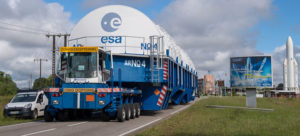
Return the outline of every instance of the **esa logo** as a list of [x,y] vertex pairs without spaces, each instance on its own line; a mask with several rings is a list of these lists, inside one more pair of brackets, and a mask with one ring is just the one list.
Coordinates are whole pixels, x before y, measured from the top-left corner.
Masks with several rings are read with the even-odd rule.
[[105,15],[104,16],[102,19],[101,23],[102,29],[108,32],[113,32],[115,31],[121,26],[122,22],[121,18],[118,14],[111,12],[109,13],[108,13]]
[[101,43],[105,44],[108,43],[118,43],[118,44],[122,43],[122,37],[120,36],[102,36],[101,39]]

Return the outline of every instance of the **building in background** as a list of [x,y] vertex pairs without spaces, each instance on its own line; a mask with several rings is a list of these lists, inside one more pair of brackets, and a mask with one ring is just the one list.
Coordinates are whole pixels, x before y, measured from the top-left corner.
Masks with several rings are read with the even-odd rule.
[[202,78],[198,79],[198,90],[199,94],[203,94],[204,92],[204,80],[205,79]]
[[217,80],[216,83],[216,92],[217,94],[222,95],[223,94],[223,90],[225,87],[225,81],[223,80]]
[[224,80],[217,80],[216,85],[219,87],[224,87],[225,85],[224,84]]
[[205,75],[204,78],[204,93],[207,94],[216,94],[215,87],[215,80],[213,75]]

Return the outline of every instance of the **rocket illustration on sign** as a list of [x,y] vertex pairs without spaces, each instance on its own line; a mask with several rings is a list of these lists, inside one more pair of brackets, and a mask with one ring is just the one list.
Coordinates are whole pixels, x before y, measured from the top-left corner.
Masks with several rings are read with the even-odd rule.
[[283,67],[284,81],[284,90],[287,91],[294,91],[298,92],[298,65],[295,58],[294,59],[293,47],[293,43],[291,37],[289,36],[286,43],[286,57],[284,61]]

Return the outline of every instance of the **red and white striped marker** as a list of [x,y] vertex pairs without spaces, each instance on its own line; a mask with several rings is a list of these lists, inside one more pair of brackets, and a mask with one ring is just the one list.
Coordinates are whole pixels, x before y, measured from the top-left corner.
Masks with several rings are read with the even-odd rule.
[[167,90],[167,86],[164,85],[161,91],[157,104],[159,106],[161,106],[165,97]]
[[65,71],[67,67],[67,62],[65,58],[63,61],[62,59],[61,68],[64,72]]
[[59,88],[47,88],[43,90],[45,91],[43,92],[59,92]]
[[164,65],[163,70],[163,80],[167,80],[168,78],[168,60],[166,60],[165,59],[164,63],[163,67]]
[[97,92],[100,93],[106,93],[117,92],[121,92],[124,90],[121,88],[112,88],[114,89],[110,88],[97,88]]

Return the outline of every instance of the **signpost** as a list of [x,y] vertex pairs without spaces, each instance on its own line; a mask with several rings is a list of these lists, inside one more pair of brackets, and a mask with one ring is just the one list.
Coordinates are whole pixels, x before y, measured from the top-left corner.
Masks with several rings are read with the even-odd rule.
[[230,62],[230,84],[232,88],[246,88],[246,106],[251,107],[256,107],[256,88],[271,88],[273,84],[272,73],[273,75],[272,71],[271,56],[249,56],[245,57],[231,57]]

